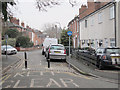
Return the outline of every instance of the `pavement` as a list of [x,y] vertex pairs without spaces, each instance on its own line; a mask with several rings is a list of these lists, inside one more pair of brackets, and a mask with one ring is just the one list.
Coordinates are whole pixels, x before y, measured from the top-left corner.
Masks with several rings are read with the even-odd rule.
[[2,73],[3,75],[7,73],[6,72],[12,68],[17,67],[15,66],[20,65],[18,64],[22,61],[21,58],[20,58],[16,55],[8,55],[6,59],[6,55],[2,55]]
[[117,82],[118,78],[118,74],[119,75],[118,71],[120,71],[119,69],[110,69],[106,70],[108,69],[104,70],[98,70],[96,66],[92,65],[88,65],[87,63],[82,60],[78,60],[75,58],[70,58],[70,60],[67,56],[67,63],[68,63],[75,69],[80,73],[86,75],[97,77],[101,77],[109,79],[116,80]]

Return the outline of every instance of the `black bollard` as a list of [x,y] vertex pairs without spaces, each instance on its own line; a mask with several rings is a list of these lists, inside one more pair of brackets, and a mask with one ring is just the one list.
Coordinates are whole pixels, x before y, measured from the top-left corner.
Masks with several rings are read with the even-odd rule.
[[25,59],[25,69],[27,69],[27,61]]
[[25,69],[27,69],[27,53],[25,51],[24,55],[25,53]]
[[48,68],[50,68],[50,59],[48,59]]

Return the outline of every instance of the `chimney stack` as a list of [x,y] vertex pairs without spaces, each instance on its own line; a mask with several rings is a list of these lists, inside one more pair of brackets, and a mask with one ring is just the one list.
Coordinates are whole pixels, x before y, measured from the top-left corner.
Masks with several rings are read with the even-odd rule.
[[25,27],[24,22],[22,22],[21,25],[23,27]]

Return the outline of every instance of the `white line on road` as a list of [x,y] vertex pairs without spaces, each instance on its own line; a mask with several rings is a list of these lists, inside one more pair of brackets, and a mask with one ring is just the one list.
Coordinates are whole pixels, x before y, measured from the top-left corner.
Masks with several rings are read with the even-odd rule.
[[27,74],[28,77],[30,74],[30,70]]
[[15,73],[17,74],[13,76],[15,77],[18,76],[18,75],[22,77],[24,76],[19,73]]
[[[34,87],[39,88],[43,88],[45,86],[36,86],[34,85],[35,81],[35,79],[32,79],[31,82],[30,87],[33,88]],[[37,80],[38,80],[38,79],[37,78]]]
[[74,85],[75,87],[79,87],[79,85],[78,85],[75,83],[74,83],[72,79],[64,78],[65,79],[60,78],[61,81],[65,87],[68,87],[67,84],[70,83]]
[[18,80],[13,87],[13,88],[26,88],[28,86],[20,86],[18,87],[18,86],[20,82],[20,80]]
[[11,86],[12,85],[8,85],[4,88],[10,88]]
[[62,86],[58,84],[54,79],[50,78],[50,82],[46,85],[46,87],[50,87],[53,83],[53,85],[58,85],[56,86],[60,87]]
[[51,74],[54,76],[55,75],[53,71],[51,71]]
[[41,67],[41,63],[40,61],[40,65]]
[[41,77],[43,74],[42,70],[40,73]]

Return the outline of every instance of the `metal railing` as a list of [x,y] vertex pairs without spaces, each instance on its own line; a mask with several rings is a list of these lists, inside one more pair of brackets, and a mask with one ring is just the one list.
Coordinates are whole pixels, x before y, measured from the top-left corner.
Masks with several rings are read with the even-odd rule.
[[97,57],[95,56],[95,52],[92,50],[84,50],[76,48],[73,48],[72,51],[71,57],[76,58],[78,60],[84,61],[88,63],[90,63],[96,65]]

